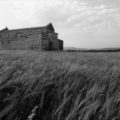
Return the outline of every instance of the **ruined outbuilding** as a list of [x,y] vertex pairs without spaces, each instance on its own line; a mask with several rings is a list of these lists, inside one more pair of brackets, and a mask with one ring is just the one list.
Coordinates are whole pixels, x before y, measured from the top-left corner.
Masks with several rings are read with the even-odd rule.
[[10,29],[6,28],[0,31],[0,49],[14,50],[18,49],[19,50],[32,50],[36,49],[45,50],[63,50],[63,41],[59,39],[58,38],[58,33],[56,33],[52,24],[51,23],[46,26],[40,27],[27,28],[19,29],[8,30]]

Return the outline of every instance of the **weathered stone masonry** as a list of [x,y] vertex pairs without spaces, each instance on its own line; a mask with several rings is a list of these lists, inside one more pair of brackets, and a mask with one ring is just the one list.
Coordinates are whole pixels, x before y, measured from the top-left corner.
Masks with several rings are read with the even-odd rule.
[[51,23],[49,24],[48,25],[43,27],[29,28],[20,29],[10,30],[6,28],[0,31],[0,49],[9,49],[11,50],[16,49],[20,50],[19,49],[23,50],[25,49],[29,50],[33,49],[48,50],[63,50],[63,41],[59,39],[58,38],[58,34],[56,33],[55,32],[52,24]]

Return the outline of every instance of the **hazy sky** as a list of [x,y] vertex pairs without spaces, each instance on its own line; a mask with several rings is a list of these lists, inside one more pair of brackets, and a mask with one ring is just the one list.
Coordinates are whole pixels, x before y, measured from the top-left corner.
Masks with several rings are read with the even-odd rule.
[[120,0],[0,0],[0,29],[2,29],[7,26],[10,29],[15,28],[30,27],[39,26],[43,26],[51,22],[52,22],[55,28],[56,32],[60,33],[59,34],[59,38],[64,40],[64,42],[65,46],[87,48],[93,48],[114,47],[120,47]]

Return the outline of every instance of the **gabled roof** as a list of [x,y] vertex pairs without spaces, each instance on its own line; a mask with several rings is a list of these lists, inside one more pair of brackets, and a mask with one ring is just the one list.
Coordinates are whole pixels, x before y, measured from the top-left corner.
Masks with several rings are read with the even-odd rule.
[[48,28],[46,29],[54,31],[54,27],[53,27],[52,23],[47,24],[49,25],[38,27],[34,27],[26,28],[14,29],[9,30],[7,27],[4,29],[0,31],[0,33],[4,31],[13,31],[24,30],[28,30],[41,29]]

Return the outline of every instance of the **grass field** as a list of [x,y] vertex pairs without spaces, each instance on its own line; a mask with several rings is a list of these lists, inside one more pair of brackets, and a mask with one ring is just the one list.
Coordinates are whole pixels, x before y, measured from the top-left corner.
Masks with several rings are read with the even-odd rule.
[[103,53],[101,52],[97,53],[93,52],[52,52],[18,51],[0,51],[0,120],[119,120],[120,118],[120,52],[107,52]]

